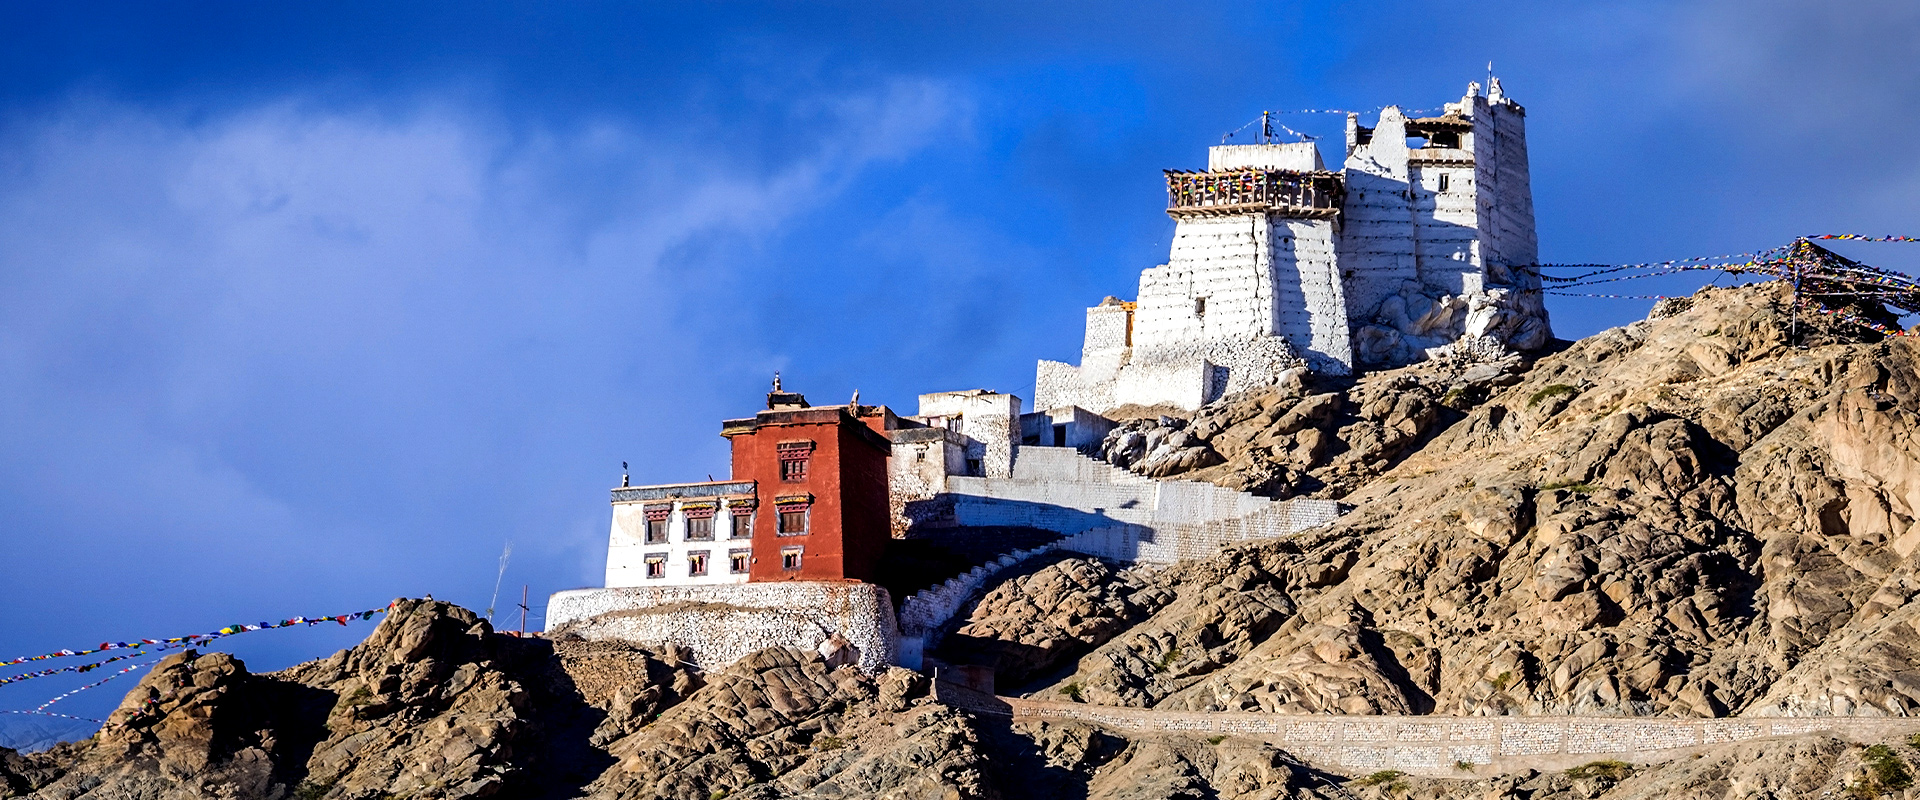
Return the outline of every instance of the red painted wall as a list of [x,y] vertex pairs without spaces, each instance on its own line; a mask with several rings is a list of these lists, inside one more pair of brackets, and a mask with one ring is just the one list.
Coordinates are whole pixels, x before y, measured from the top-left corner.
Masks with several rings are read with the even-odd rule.
[[[885,439],[838,408],[761,411],[751,430],[731,434],[734,480],[755,480],[758,506],[755,517],[749,581],[812,580],[873,580],[880,553],[890,535]],[[807,535],[778,536],[776,500],[781,496],[811,494]],[[813,445],[805,481],[782,482],[778,453],[781,442],[811,441]],[[794,545],[805,547],[800,571],[783,570],[781,548]]]

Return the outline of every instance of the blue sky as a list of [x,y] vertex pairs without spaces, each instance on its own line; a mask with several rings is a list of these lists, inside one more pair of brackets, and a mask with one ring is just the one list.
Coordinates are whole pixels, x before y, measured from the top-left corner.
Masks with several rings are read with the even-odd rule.
[[[1266,109],[1429,107],[1454,99],[1493,62],[1509,93],[1527,108],[1542,257],[1551,261],[1638,261],[1751,250],[1827,230],[1911,234],[1920,188],[1910,113],[1920,97],[1920,5],[1890,2],[1828,4],[1720,1],[1692,3],[1042,4],[690,4],[0,4],[0,544],[0,657],[303,614],[340,613],[425,594],[485,608],[503,543],[514,542],[505,595],[526,583],[535,597],[599,580],[608,516],[605,491],[629,460],[637,483],[698,479],[727,470],[718,420],[752,411],[774,369],[817,401],[869,400],[909,410],[917,393],[984,386],[1030,395],[1035,360],[1076,354],[1083,308],[1110,294],[1132,296],[1139,271],[1163,261],[1170,235],[1158,170],[1203,166],[1205,147]],[[277,668],[357,641],[363,627],[264,632],[229,640],[257,668]],[[1641,316],[1646,303],[1563,299],[1551,306],[1559,333],[1574,337]],[[0,685],[0,709],[29,708],[80,680]],[[102,715],[127,687],[112,685],[60,705]],[[1294,116],[1283,123],[1338,140],[1340,116]],[[1885,245],[1848,253],[1909,270],[1916,260]]]

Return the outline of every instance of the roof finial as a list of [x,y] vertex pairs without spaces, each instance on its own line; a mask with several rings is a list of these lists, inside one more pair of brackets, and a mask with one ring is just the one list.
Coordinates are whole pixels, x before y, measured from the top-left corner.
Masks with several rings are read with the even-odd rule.
[[777,393],[782,391],[781,378],[780,372],[776,371],[773,378],[772,391]]
[[622,466],[623,473],[621,486],[624,488],[629,486],[628,463],[629,462],[623,461]]
[[858,413],[859,405],[859,389],[854,389],[849,405],[853,408],[856,413]]

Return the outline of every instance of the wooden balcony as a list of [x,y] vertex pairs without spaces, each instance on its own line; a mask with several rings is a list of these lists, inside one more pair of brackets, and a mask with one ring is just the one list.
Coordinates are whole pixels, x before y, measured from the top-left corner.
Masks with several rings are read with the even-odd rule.
[[1261,213],[1298,218],[1330,218],[1337,215],[1344,197],[1344,186],[1340,173],[1255,169],[1241,169],[1205,172],[1165,171],[1168,191],[1168,214],[1176,219]]

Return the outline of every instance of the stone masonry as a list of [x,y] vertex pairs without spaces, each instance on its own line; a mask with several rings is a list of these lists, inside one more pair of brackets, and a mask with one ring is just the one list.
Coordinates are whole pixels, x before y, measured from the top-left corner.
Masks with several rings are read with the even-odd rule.
[[1168,171],[1169,213],[1177,222],[1168,262],[1142,272],[1135,303],[1111,298],[1088,311],[1080,365],[1044,360],[1037,367],[1035,408],[1079,406],[1098,413],[1128,405],[1196,408],[1226,394],[1276,383],[1285,371],[1303,365],[1328,374],[1410,363],[1442,351],[1489,355],[1540,348],[1552,339],[1537,277],[1523,269],[1537,259],[1522,107],[1505,97],[1496,79],[1484,97],[1477,83],[1438,117],[1412,118],[1389,106],[1370,129],[1350,114],[1344,166],[1327,172],[1312,141],[1211,147],[1206,172]]
[[1480,717],[1289,715],[1248,712],[1175,712],[1010,698],[988,698],[942,686],[941,699],[985,713],[1010,715],[1016,720],[1082,721],[1125,732],[1241,736],[1265,740],[1316,766],[1352,773],[1390,769],[1436,775],[1458,775],[1458,764],[1491,765],[1502,771],[1525,769],[1562,769],[1602,759],[1645,763],[1674,759],[1713,745],[1757,739],[1823,733],[1861,743],[1888,742],[1920,731],[1920,718],[1870,717],[1745,717],[1688,719],[1607,717]]
[[576,635],[589,640],[619,640],[651,645],[676,644],[692,649],[696,663],[709,672],[763,648],[781,646],[818,650],[837,634],[852,650],[841,656],[869,672],[883,670],[893,662],[897,633],[890,597],[884,588],[864,583],[780,582],[708,586],[668,586],[569,590],[552,595],[547,614],[550,638]]

